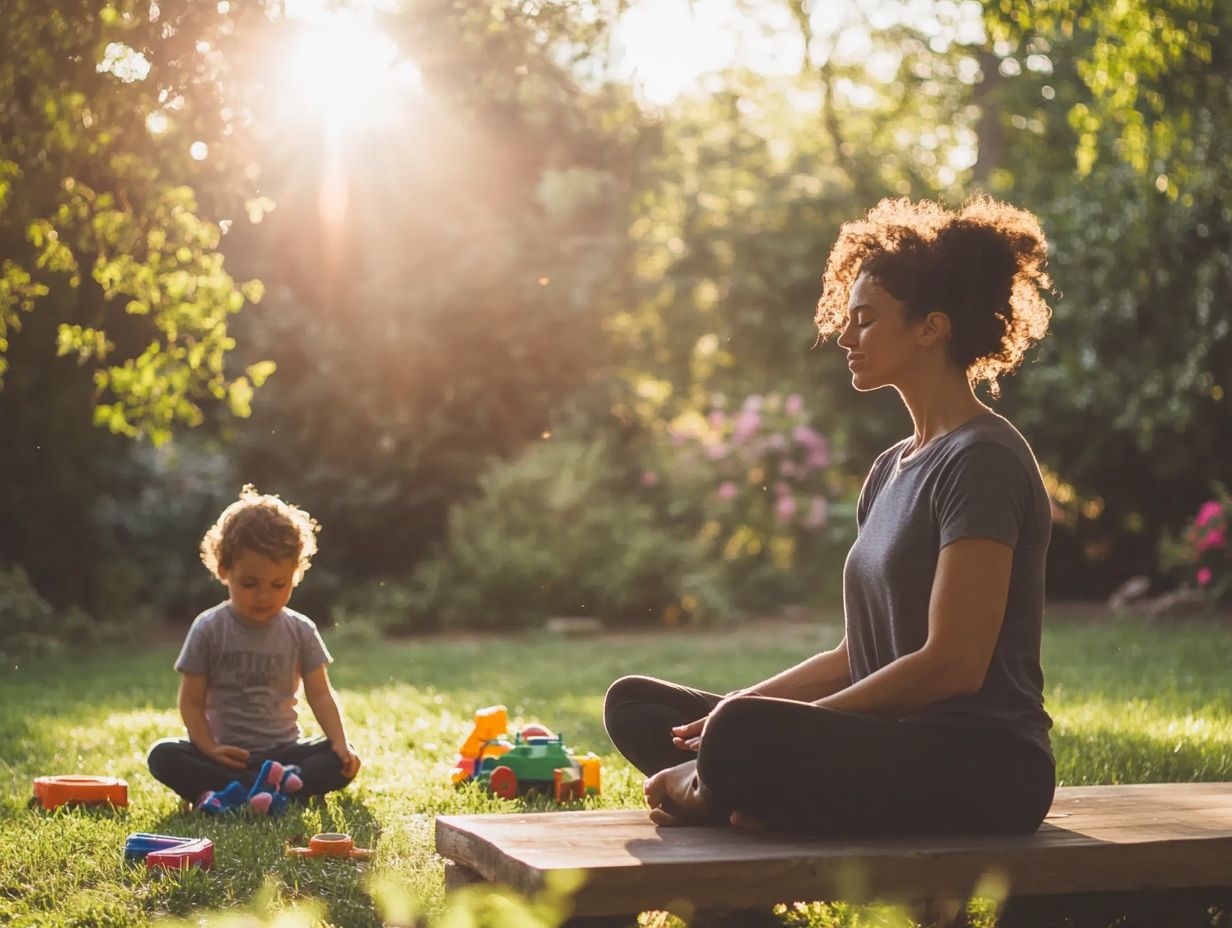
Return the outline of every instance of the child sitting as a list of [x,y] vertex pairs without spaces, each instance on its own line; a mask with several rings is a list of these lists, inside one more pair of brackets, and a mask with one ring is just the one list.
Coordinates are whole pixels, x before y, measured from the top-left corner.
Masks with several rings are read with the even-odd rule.
[[[325,671],[332,659],[312,620],[285,607],[316,551],[317,524],[305,511],[247,485],[206,534],[199,549],[206,567],[228,588],[230,599],[200,614],[192,623],[174,668],[181,674],[178,705],[189,738],[166,738],[153,745],[147,761],[152,775],[201,811],[219,811],[245,803],[260,811],[277,810],[292,791],[298,799],[344,788],[357,773],[361,762],[348,741],[336,697]],[[325,736],[301,741],[295,703],[301,677],[307,702]]]

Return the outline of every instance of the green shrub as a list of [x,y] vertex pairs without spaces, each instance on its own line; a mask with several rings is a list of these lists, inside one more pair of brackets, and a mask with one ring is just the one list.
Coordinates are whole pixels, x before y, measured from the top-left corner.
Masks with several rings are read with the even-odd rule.
[[515,460],[496,464],[480,478],[480,496],[451,510],[446,539],[435,554],[417,567],[404,603],[408,628],[427,623],[445,626],[518,627],[534,624],[551,615],[590,615],[613,621],[708,621],[732,617],[735,610],[719,564],[707,558],[702,544],[688,533],[668,526],[662,514],[626,484],[602,444],[555,439],[536,445]]
[[57,654],[63,651],[65,642],[72,641],[77,642],[88,636],[94,622],[80,609],[71,608],[59,613],[33,587],[25,570],[19,566],[9,568],[0,567],[0,658],[9,659],[20,657]]

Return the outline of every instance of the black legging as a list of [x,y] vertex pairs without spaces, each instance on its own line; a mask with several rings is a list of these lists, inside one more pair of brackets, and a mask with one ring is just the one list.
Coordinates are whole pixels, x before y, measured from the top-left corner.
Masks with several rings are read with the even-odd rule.
[[646,776],[695,757],[704,798],[715,812],[743,811],[775,828],[825,835],[914,835],[1034,833],[1051,805],[1055,784],[1055,763],[1042,749],[1020,736],[997,728],[936,721],[883,719],[765,697],[742,697],[728,701],[710,719],[698,754],[674,747],[670,728],[708,715],[723,696],[647,677],[629,675],[613,683],[605,699],[605,726],[617,749]]
[[245,770],[237,770],[221,765],[205,755],[190,740],[177,738],[162,739],[153,745],[148,756],[148,766],[153,776],[188,801],[196,802],[205,791],[223,789],[233,780],[239,780],[246,788],[251,789],[264,760],[273,759],[284,765],[298,765],[301,769],[302,787],[292,797],[302,799],[344,788],[351,781],[341,773],[342,762],[325,737],[318,737],[263,750],[251,750]]

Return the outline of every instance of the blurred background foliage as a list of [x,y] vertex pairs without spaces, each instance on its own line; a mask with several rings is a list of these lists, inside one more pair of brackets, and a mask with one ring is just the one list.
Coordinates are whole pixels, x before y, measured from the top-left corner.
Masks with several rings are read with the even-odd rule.
[[[301,504],[322,522],[321,552],[295,603],[319,618],[372,616],[385,629],[528,625],[548,615],[596,615],[613,622],[707,622],[836,599],[855,495],[872,458],[911,427],[893,394],[854,395],[835,347],[816,344],[811,319],[825,256],[841,225],[887,195],[959,200],[981,190],[1037,211],[1049,236],[1056,289],[1052,334],[1005,385],[997,405],[1033,442],[1057,511],[1048,583],[1052,597],[1100,598],[1133,574],[1163,587],[1191,581],[1195,564],[1159,553],[1189,528],[1217,482],[1232,483],[1232,118],[1232,8],[1212,0],[827,2],[739,0],[704,9],[662,0],[191,3],[186,0],[13,0],[0,8],[7,53],[0,62],[0,553],[0,631],[17,636],[187,618],[222,595],[195,560],[199,534],[246,481]],[[716,9],[746,32],[728,60],[694,63]]]

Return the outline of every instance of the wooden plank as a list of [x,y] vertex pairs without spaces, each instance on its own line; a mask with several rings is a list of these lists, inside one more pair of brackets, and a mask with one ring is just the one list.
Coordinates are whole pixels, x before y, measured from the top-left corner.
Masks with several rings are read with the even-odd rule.
[[1049,819],[1035,836],[822,841],[775,834],[745,834],[726,828],[655,828],[642,810],[438,817],[436,827],[437,852],[492,880],[531,894],[543,887],[547,873],[581,869],[587,878],[573,901],[577,915],[612,914],[662,908],[734,909],[798,900],[839,899],[850,901],[970,896],[982,880],[992,879],[1013,893],[1026,895],[1232,885],[1232,783],[1195,783],[1059,788]]

